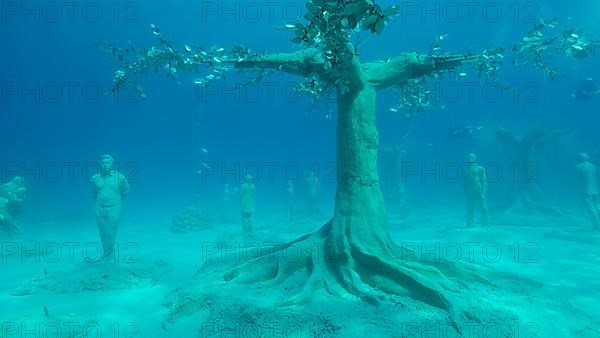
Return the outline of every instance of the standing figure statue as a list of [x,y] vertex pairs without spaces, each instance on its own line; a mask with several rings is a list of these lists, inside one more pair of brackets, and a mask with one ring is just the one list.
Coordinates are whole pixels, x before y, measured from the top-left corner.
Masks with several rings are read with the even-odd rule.
[[223,200],[222,211],[221,215],[223,221],[228,222],[232,220],[234,214],[232,213],[233,211],[232,200],[233,196],[237,193],[237,188],[232,189],[228,183],[225,182],[223,192]]
[[14,237],[20,234],[21,229],[17,220],[21,205],[25,199],[26,192],[25,181],[22,177],[16,176],[10,181],[0,186],[0,236],[3,232],[10,238]]
[[244,234],[250,234],[253,232],[252,221],[252,216],[255,211],[255,187],[252,182],[253,178],[249,175],[245,176],[245,180],[240,189],[241,195],[241,209],[242,229]]
[[289,181],[288,180],[285,195],[285,216],[287,221],[292,221],[293,217],[293,213],[294,191],[294,187],[293,182]]
[[600,230],[600,203],[599,192],[597,182],[597,173],[596,166],[589,162],[589,156],[585,153],[579,153],[579,164],[577,164],[576,168],[580,186],[580,193],[589,216],[594,231]]
[[485,170],[477,161],[477,156],[473,153],[469,153],[467,160],[467,171],[463,178],[466,201],[466,223],[467,227],[472,227],[474,223],[474,215],[477,208],[480,211],[482,216],[482,226],[489,226],[489,217],[486,199],[487,186]]
[[100,161],[100,172],[92,177],[91,181],[93,188],[93,195],[96,201],[96,221],[98,228],[103,251],[103,259],[108,258],[114,254],[114,247],[122,211],[122,201],[129,191],[129,184],[125,176],[114,169],[114,158],[110,155],[102,155]]
[[309,216],[317,216],[319,213],[319,180],[314,170],[308,176],[306,180],[306,200],[307,212]]
[[499,128],[496,132],[495,142],[502,147],[504,152],[510,157],[512,167],[516,169],[518,179],[517,183],[514,187],[512,201],[507,211],[528,214],[535,213],[539,213],[550,216],[558,216],[564,214],[560,209],[551,205],[544,199],[537,178],[533,175],[539,171],[539,163],[536,159],[540,152],[546,148],[553,147],[557,147],[561,142],[566,133],[536,128],[519,133],[503,128]]
[[403,225],[407,219],[407,202],[408,198],[405,185],[404,168],[404,163],[406,152],[407,152],[405,142],[399,145],[385,147],[381,149],[379,169],[380,169],[380,179],[384,198],[389,199],[390,212],[398,212],[399,220]]

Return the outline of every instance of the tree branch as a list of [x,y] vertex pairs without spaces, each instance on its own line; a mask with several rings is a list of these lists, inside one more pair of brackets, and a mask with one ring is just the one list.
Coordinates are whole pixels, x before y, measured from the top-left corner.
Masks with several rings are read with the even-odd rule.
[[324,62],[320,52],[316,49],[306,49],[304,50],[292,53],[285,53],[262,55],[257,58],[238,61],[234,63],[234,68],[250,68],[271,69],[301,76],[306,77],[312,74],[325,75]]
[[370,83],[378,90],[384,89],[388,87],[405,83],[409,80],[437,72],[442,71],[450,70],[469,63],[474,63],[480,60],[481,56],[476,54],[468,55],[432,56],[413,53],[406,53],[387,61],[380,61],[364,64],[362,67]]

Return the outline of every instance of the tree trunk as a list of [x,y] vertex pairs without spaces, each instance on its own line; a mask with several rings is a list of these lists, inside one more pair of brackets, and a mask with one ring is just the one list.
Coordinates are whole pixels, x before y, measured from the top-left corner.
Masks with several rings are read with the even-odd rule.
[[[377,239],[377,241],[388,240],[387,231],[385,227],[386,221],[384,204],[379,182],[377,167],[378,137],[375,121],[376,114],[375,110],[376,90],[370,86],[366,86],[355,92],[344,95],[339,98],[337,130],[337,185],[335,209],[335,217],[345,217],[353,215],[360,215],[360,220],[367,223],[369,227],[368,231],[362,226],[358,227],[353,224],[342,233],[351,233],[363,240]],[[365,232],[369,234],[361,234]]]
[[[408,249],[396,245],[392,242],[387,226],[385,209],[377,172],[378,136],[375,122],[377,89],[364,74],[355,57],[340,73],[344,75],[338,91],[337,146],[337,186],[334,215],[330,221],[314,233],[308,234],[275,249],[275,254],[284,252],[293,246],[305,254],[303,259],[290,261],[281,256],[265,255],[256,260],[246,262],[228,271],[223,275],[225,282],[265,283],[274,286],[299,276],[305,278],[302,289],[278,305],[287,305],[309,302],[323,293],[337,297],[347,297],[356,298],[375,304],[382,300],[397,297],[408,297],[446,311],[458,331],[455,318],[460,313],[472,317],[463,308],[462,303],[455,296],[466,285],[476,282],[487,282],[473,268],[457,263],[450,263],[439,260],[429,262],[421,260]],[[349,91],[340,90],[348,84]]]

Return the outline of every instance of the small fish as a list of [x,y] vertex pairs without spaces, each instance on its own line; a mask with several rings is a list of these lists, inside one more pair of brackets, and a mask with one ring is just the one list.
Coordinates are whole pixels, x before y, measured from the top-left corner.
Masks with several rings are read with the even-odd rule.
[[571,35],[572,37],[578,39],[576,38],[580,38],[580,36],[576,33],[572,33]]
[[221,63],[221,60],[217,59],[219,58],[213,57],[213,60],[218,63]]
[[574,49],[580,51],[584,50],[585,49],[581,46],[579,45],[575,45],[571,47]]
[[207,56],[208,55],[205,51],[201,51],[200,54],[203,56]]
[[224,48],[217,48],[219,49],[215,50],[215,52],[219,52],[219,53],[224,51]]
[[203,174],[202,170],[198,170],[197,169],[196,174],[202,175]]
[[296,28],[296,26],[292,24],[286,24],[285,27],[289,29]]
[[47,319],[49,316],[49,312],[46,306],[43,307],[44,315]]
[[205,148],[201,148],[201,150],[200,148],[201,152],[206,153],[208,153],[208,150]]
[[458,74],[460,77],[464,77],[467,76],[467,73],[462,72]]
[[209,165],[203,162],[203,163],[200,164],[205,168],[208,168],[209,166]]
[[392,112],[396,113],[397,112],[399,111],[395,108],[390,108],[389,110]]
[[215,78],[215,76],[211,74],[212,75],[208,75],[206,78],[210,80],[214,80]]
[[439,36],[439,39],[440,41],[443,40],[448,37],[449,33],[448,32],[444,32],[443,34]]
[[204,83],[203,80],[200,80],[196,79],[195,81],[194,79],[194,84],[198,85],[202,85]]
[[186,52],[191,53],[192,50],[191,49],[188,45],[185,45],[184,48]]

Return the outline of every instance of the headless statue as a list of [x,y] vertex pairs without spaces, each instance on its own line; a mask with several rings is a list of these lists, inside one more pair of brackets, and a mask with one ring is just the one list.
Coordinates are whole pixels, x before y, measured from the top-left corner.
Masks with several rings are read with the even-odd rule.
[[576,167],[578,177],[580,186],[580,192],[594,231],[600,230],[600,195],[597,183],[597,173],[596,166],[589,162],[589,156],[584,153],[579,153],[579,159],[580,163]]
[[101,158],[101,168],[100,172],[92,177],[93,193],[96,200],[96,220],[103,250],[103,258],[113,255],[117,232],[121,217],[122,201],[129,191],[129,185],[126,177],[114,169],[114,160],[112,156],[104,154]]
[[242,222],[242,229],[244,234],[250,234],[253,232],[252,223],[252,216],[255,211],[255,187],[252,181],[252,177],[248,175],[245,177],[245,181],[242,185],[240,190],[241,194],[241,209],[240,207]]
[[466,201],[466,223],[467,227],[472,227],[474,223],[474,216],[477,208],[481,213],[483,226],[489,226],[489,217],[486,199],[487,186],[485,170],[482,166],[477,163],[477,159],[475,153],[469,153],[467,161],[467,168],[466,173],[463,178]]

